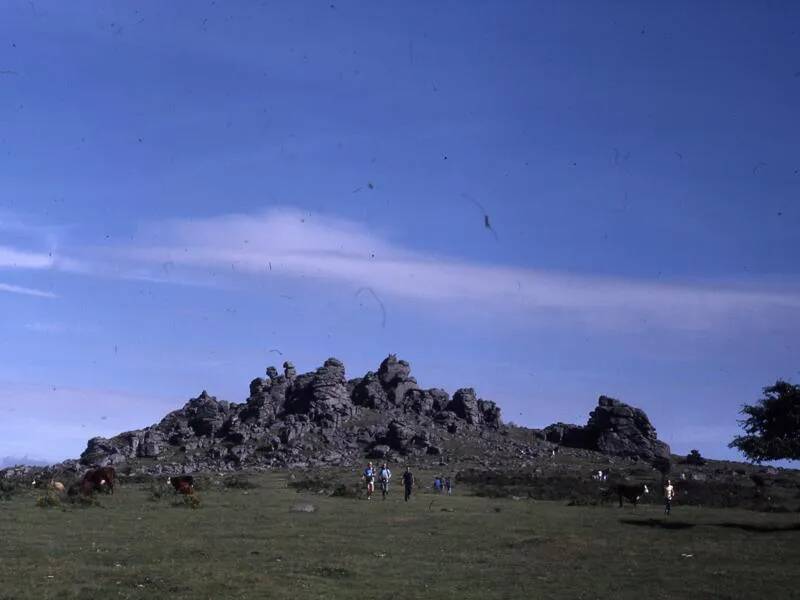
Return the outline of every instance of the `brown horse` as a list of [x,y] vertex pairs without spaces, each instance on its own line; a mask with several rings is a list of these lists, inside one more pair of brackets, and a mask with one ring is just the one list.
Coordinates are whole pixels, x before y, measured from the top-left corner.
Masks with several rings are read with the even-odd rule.
[[114,485],[116,473],[113,467],[108,466],[91,469],[85,473],[81,483],[81,492],[85,495],[89,495],[96,491],[101,491],[106,488],[112,495],[114,492]]
[[186,475],[181,476],[171,477],[167,480],[167,485],[172,485],[176,493],[179,493],[185,495],[191,495],[194,491],[194,480],[192,476]]

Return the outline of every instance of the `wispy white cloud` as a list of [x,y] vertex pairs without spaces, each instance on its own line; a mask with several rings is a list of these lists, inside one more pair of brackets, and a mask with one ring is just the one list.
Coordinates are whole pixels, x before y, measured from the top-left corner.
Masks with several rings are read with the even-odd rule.
[[29,269],[47,269],[54,267],[54,261],[51,255],[20,250],[4,246],[0,246],[0,268]]
[[566,316],[596,326],[614,326],[646,320],[650,323],[690,329],[702,329],[738,317],[754,323],[773,310],[800,311],[800,290],[710,283],[675,283],[562,273],[497,265],[470,263],[451,258],[421,254],[389,242],[385,237],[353,222],[285,209],[250,215],[237,214],[201,219],[174,220],[150,226],[139,238],[155,241],[144,245],[118,249],[113,260],[129,261],[139,277],[196,281],[213,271],[264,276],[315,279],[347,285],[355,289],[367,287],[382,295],[440,304],[455,308],[468,306],[526,315]]
[[4,283],[0,283],[0,292],[5,292],[25,295],[48,298],[55,298],[58,296],[51,292],[42,290],[14,285]]
[[[310,214],[292,209],[276,209],[256,214],[232,214],[200,219],[177,219],[148,225],[133,238],[139,241],[121,246],[77,249],[60,258],[0,246],[0,266],[36,269],[46,268],[96,276],[193,285],[224,285],[238,277],[278,277],[321,281],[355,290],[368,287],[378,295],[439,305],[451,312],[481,310],[513,316],[513,321],[568,319],[574,324],[615,329],[644,323],[672,328],[702,330],[729,323],[771,324],[779,313],[796,321],[800,312],[800,288],[709,282],[668,282],[578,274],[469,262],[449,257],[428,255],[389,241],[387,236],[352,221]],[[51,296],[48,292],[5,285],[0,290]]]

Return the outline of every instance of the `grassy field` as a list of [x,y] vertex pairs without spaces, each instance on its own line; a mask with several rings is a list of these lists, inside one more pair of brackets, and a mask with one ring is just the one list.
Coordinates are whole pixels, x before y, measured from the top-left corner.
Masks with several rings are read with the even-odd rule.
[[[179,598],[206,599],[267,598],[673,598],[800,598],[800,515],[675,506],[673,516],[665,522],[658,507],[569,507],[563,503],[474,497],[462,491],[450,498],[421,493],[406,505],[397,485],[388,501],[329,497],[316,494],[300,494],[287,487],[286,473],[256,476],[254,489],[227,489],[216,485],[199,492],[200,508],[174,507],[172,493],[155,500],[148,483],[122,485],[115,496],[100,496],[100,506],[40,508],[34,503],[41,492],[25,491],[0,504],[0,599]],[[291,513],[291,506],[305,500],[318,507],[315,513]]]

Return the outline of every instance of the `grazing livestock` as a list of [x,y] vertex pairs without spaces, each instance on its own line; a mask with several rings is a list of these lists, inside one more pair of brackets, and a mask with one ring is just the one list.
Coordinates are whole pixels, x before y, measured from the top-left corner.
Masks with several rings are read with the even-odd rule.
[[65,487],[63,483],[56,481],[53,479],[51,479],[49,485],[50,489],[51,489],[56,492],[61,493],[65,492]]
[[619,499],[619,506],[623,507],[623,498],[626,499],[636,507],[640,498],[645,494],[649,493],[648,487],[644,484],[631,485],[625,484],[619,484],[616,489]]
[[95,491],[100,491],[104,489],[108,489],[109,493],[114,494],[115,469],[112,467],[100,467],[87,471],[83,478],[81,486],[81,490],[84,495],[89,495]]
[[67,490],[67,495],[72,498],[77,496],[90,497],[94,492],[96,488],[96,484],[91,481],[85,480],[76,481],[71,484]]
[[179,493],[185,495],[191,495],[194,491],[194,480],[192,476],[185,475],[183,476],[169,477],[166,484],[172,485],[176,494]]

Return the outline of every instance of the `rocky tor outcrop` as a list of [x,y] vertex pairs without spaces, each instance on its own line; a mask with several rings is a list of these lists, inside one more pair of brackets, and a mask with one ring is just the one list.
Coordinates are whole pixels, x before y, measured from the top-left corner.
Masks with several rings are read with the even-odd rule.
[[670,459],[670,449],[668,445],[658,440],[655,430],[644,411],[607,396],[600,396],[597,407],[590,413],[586,426],[558,423],[549,426],[543,430],[546,440],[564,446],[597,451],[607,455],[641,459],[653,463]]
[[81,458],[83,465],[134,464],[154,472],[182,470],[193,471],[318,464],[352,464],[367,455],[379,459],[445,454],[459,448],[483,449],[496,457],[533,456],[549,451],[553,444],[618,457],[643,460],[655,465],[669,461],[669,447],[657,439],[656,432],[644,411],[603,395],[584,426],[556,423],[542,430],[528,430],[528,442],[521,443],[501,421],[500,410],[493,402],[481,399],[472,388],[457,389],[451,398],[445,390],[420,388],[408,363],[390,354],[376,369],[358,378],[347,380],[344,363],[332,357],[313,372],[298,374],[292,362],[284,362],[282,374],[273,366],[266,368],[266,377],[251,380],[247,401],[238,404],[221,401],[204,391],[151,427],[124,433],[110,439],[92,438]]
[[154,472],[179,466],[186,471],[316,463],[344,464],[368,454],[380,458],[420,454],[440,454],[443,436],[478,434],[480,430],[501,428],[500,409],[492,402],[479,399],[471,388],[457,390],[452,399],[441,389],[421,389],[411,372],[409,363],[390,354],[377,368],[360,378],[347,380],[343,362],[331,357],[315,371],[298,375],[293,364],[285,361],[282,374],[273,366],[266,368],[266,377],[251,380],[248,397],[242,405],[221,401],[204,391],[151,427],[123,433],[110,439],[92,438],[81,458],[82,464],[115,465],[138,462]]

